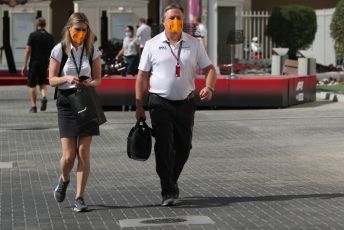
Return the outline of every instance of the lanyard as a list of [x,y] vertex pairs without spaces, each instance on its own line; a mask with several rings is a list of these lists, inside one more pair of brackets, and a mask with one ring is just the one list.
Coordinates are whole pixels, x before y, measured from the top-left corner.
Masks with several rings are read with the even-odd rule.
[[179,47],[178,52],[178,56],[176,56],[176,55],[173,51],[169,42],[166,43],[170,46],[169,47],[171,52],[174,57],[177,61],[177,65],[179,65],[180,55],[182,47],[182,42],[184,41],[181,41]]
[[78,76],[79,78],[81,70],[82,62],[84,52],[84,48],[86,47],[83,46],[81,55],[80,59],[80,63],[78,68],[74,55],[72,50],[71,49],[71,54],[74,64],[75,65]]

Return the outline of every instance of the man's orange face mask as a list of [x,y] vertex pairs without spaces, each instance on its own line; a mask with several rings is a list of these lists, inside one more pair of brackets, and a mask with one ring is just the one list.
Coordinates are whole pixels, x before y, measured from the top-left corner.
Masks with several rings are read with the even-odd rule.
[[183,31],[183,20],[179,19],[175,17],[173,20],[170,20],[166,22],[166,30],[171,33],[179,33]]
[[78,45],[81,45],[84,41],[86,35],[86,31],[77,30],[72,28],[69,28],[69,32],[72,40]]

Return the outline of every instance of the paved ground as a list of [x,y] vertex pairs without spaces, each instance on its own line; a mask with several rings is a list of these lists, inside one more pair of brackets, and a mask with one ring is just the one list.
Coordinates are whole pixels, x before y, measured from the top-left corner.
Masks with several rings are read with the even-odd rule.
[[[85,213],[76,213],[72,211],[75,188],[75,171],[64,203],[58,205],[52,196],[59,174],[60,147],[57,128],[56,109],[53,101],[49,101],[47,111],[34,114],[28,113],[29,105],[26,88],[22,86],[0,88],[0,190],[0,229],[121,229],[122,220],[131,219],[166,218],[153,221],[155,227],[136,227],[138,229],[344,229],[344,103],[318,102],[282,109],[197,111],[193,147],[190,158],[180,179],[180,185],[182,200],[177,206],[169,208],[160,207],[159,184],[154,165],[154,153],[147,162],[138,162],[128,159],[126,155],[126,136],[134,121],[134,112],[106,111],[109,122],[101,127],[101,136],[94,139],[93,148],[92,170],[87,189],[86,200],[92,211]],[[214,224],[183,224],[183,219],[189,216],[200,216],[204,220],[208,217]],[[177,217],[181,219],[179,224],[175,223]]]

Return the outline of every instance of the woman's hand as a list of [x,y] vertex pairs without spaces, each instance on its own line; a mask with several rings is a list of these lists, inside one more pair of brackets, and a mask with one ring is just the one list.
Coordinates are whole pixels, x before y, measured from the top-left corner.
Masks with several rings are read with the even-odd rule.
[[92,80],[86,80],[81,83],[85,86],[83,87],[93,87],[94,85],[94,81]]
[[70,84],[75,85],[77,89],[85,87],[83,83],[80,81],[78,77],[70,75],[66,75],[68,76],[64,76],[66,82]]
[[65,82],[70,83],[68,84],[72,84],[74,85],[80,83],[79,78],[71,75],[67,75],[63,77],[65,78]]

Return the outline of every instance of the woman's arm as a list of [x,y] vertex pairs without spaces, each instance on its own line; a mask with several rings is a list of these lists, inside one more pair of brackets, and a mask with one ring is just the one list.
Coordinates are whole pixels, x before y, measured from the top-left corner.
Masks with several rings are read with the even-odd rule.
[[101,60],[100,56],[94,60],[92,64],[92,79],[93,80],[84,82],[84,85],[87,86],[91,86],[95,87],[99,85],[101,82]]
[[49,82],[50,86],[55,87],[56,87],[63,84],[67,82],[71,84],[77,84],[79,83],[79,79],[78,78],[74,76],[68,75],[62,77],[58,76],[59,74],[60,66],[60,62],[56,61],[54,58],[50,58],[49,69]]

